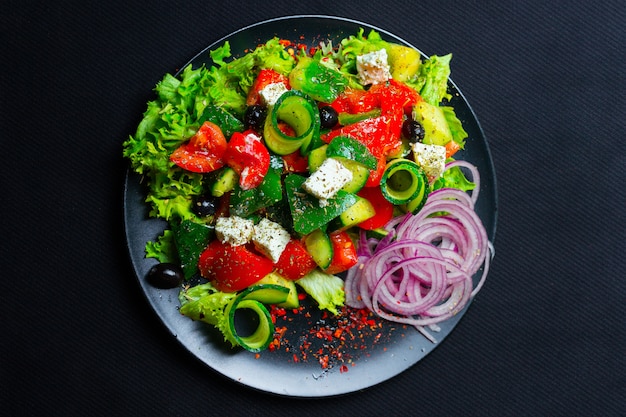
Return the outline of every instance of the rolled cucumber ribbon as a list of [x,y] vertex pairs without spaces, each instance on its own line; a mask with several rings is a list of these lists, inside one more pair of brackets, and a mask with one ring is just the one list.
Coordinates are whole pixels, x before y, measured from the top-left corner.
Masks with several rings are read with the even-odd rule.
[[[286,155],[294,152],[300,148],[302,155],[306,155],[321,142],[320,137],[320,119],[316,103],[303,93],[297,90],[289,90],[282,95],[270,109],[270,114],[265,121],[264,130],[264,139],[267,147],[275,153],[281,155]],[[295,132],[295,136],[286,135],[279,127],[279,122],[283,122],[290,126]]]
[[413,161],[402,158],[398,158],[390,161],[385,168],[381,180],[380,185],[383,196],[392,203],[396,205],[402,206],[408,211],[415,213],[420,209],[428,194],[428,189],[429,185],[426,177],[421,167]]

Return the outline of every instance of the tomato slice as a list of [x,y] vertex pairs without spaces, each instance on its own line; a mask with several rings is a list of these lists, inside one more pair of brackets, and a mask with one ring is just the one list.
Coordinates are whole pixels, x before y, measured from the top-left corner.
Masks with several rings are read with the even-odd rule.
[[324,271],[329,274],[335,274],[346,271],[356,264],[358,260],[356,248],[352,240],[345,231],[338,231],[330,234],[329,237],[331,241],[333,249],[333,257],[331,263]]
[[192,138],[187,142],[183,144],[171,154],[170,160],[178,166],[189,171],[200,173],[205,173],[210,172],[222,167],[224,164],[223,156],[227,147],[226,139],[219,126],[208,121],[203,124]]
[[209,280],[216,289],[225,292],[234,292],[242,290],[255,283],[271,272],[274,268],[272,261],[264,256],[254,253],[244,245],[236,246],[216,240],[214,240],[207,247],[200,256],[198,266],[201,276]]
[[304,244],[299,240],[291,239],[275,265],[275,269],[278,274],[290,280],[296,280],[302,277],[316,268],[317,265],[312,257],[308,252]]
[[380,188],[378,187],[367,187],[362,189],[357,194],[371,202],[375,210],[375,215],[361,223],[357,226],[367,230],[373,230],[382,227],[393,218],[394,205],[384,197]]
[[246,104],[249,106],[259,104],[261,103],[259,93],[261,90],[270,84],[282,82],[289,90],[290,88],[289,80],[287,76],[283,75],[272,69],[268,68],[261,69],[250,90],[247,97]]
[[243,190],[253,189],[261,184],[269,168],[270,162],[270,155],[268,150],[259,137],[252,129],[244,132],[235,132],[228,143],[224,158],[225,163],[236,171],[239,175],[239,184]]

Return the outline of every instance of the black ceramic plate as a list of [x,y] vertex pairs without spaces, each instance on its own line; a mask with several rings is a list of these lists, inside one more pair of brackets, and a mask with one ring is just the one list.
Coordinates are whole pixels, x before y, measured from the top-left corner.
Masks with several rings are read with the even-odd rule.
[[[336,338],[330,345],[312,334],[330,328],[334,323],[321,317],[315,307],[308,308],[311,318],[303,313],[293,315],[290,322],[281,321],[276,325],[289,327],[285,339],[289,341],[289,351],[284,347],[272,352],[266,351],[258,355],[242,350],[228,348],[219,333],[202,323],[191,321],[178,313],[178,289],[158,290],[146,283],[146,274],[156,260],[144,258],[144,248],[147,241],[155,239],[167,225],[162,221],[148,218],[145,194],[138,176],[128,173],[125,186],[125,217],[127,237],[131,260],[140,284],[149,302],[165,326],[189,352],[217,372],[246,386],[271,393],[297,397],[319,397],[343,394],[367,388],[391,378],[408,369],[422,359],[438,345],[429,341],[414,329],[384,322],[373,330],[368,326],[359,331],[353,330],[354,340],[347,336],[345,344],[338,345]],[[228,40],[233,54],[237,55],[275,36],[315,46],[322,40],[338,40],[356,33],[361,27],[367,31],[374,28],[386,40],[411,46],[405,41],[382,29],[358,21],[326,16],[295,16],[270,20],[241,29],[215,42],[190,61],[196,67],[204,63],[211,64],[208,52]],[[489,148],[478,122],[469,105],[452,81],[449,87],[453,97],[451,103],[469,135],[466,148],[458,157],[476,164],[481,174],[480,196],[476,209],[484,223],[491,241],[495,234],[497,203],[495,176]],[[465,312],[442,324],[440,331],[434,334],[440,343],[455,327]],[[330,359],[329,368],[323,369],[319,361],[327,354]],[[341,352],[343,358],[337,359],[337,351]]]

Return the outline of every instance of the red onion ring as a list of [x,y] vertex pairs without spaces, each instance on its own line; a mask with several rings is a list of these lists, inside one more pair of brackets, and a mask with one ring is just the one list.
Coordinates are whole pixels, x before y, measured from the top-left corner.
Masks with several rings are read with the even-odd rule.
[[[367,238],[365,231],[361,231],[358,248],[359,262],[348,271],[345,288],[347,305],[357,308],[367,308],[380,317],[390,321],[412,325],[435,343],[434,339],[423,326],[433,326],[452,317],[462,311],[483,285],[487,275],[493,250],[482,222],[473,209],[478,195],[479,178],[477,169],[465,161],[456,161],[448,164],[447,168],[458,166],[466,168],[471,172],[476,188],[472,195],[456,189],[444,188],[431,192],[425,205],[417,214],[407,214],[394,218],[384,228],[390,233],[381,240]],[[471,278],[483,268],[475,287]]]

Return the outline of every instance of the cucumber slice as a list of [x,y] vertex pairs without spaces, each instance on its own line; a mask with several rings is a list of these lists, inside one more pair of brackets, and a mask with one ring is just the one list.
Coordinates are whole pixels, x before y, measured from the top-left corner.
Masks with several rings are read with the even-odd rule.
[[289,295],[289,288],[280,285],[265,283],[258,283],[251,286],[242,291],[239,295],[239,299],[244,300],[255,300],[267,304],[278,304],[286,301]]
[[304,238],[305,247],[319,267],[323,269],[327,268],[331,263],[334,253],[331,240],[327,233],[320,229],[316,229]]
[[414,162],[410,160],[402,158],[398,158],[390,161],[385,168],[381,180],[380,185],[383,196],[389,201],[396,205],[401,205],[406,204],[419,197],[424,191],[424,187],[428,187],[428,183],[425,175],[422,169]]
[[[228,324],[231,332],[237,343],[245,349],[251,352],[259,352],[266,349],[273,338],[274,330],[274,326],[269,312],[264,304],[277,304],[285,302],[288,298],[290,292],[289,288],[278,285],[270,284],[255,284],[239,293],[235,299],[227,305],[225,312],[228,318]],[[251,313],[256,314],[258,320],[258,324],[256,328],[250,335],[242,336],[237,328],[235,317],[237,310],[248,309]]]
[[229,192],[232,191],[237,184],[238,180],[238,176],[236,172],[230,167],[226,166],[221,169],[211,187],[211,194],[216,197],[220,197]]
[[356,203],[347,209],[339,216],[334,220],[332,225],[334,230],[345,230],[357,225],[362,222],[374,216],[376,212],[370,201],[357,195],[357,199]]
[[419,191],[414,199],[413,199],[406,204],[401,207],[405,212],[410,212],[414,214],[418,213],[422,208],[426,202],[428,196],[430,192],[430,188],[427,179],[426,175],[422,170],[423,177],[420,184]]
[[370,170],[366,167],[360,163],[353,160],[344,158],[336,157],[347,169],[351,171],[352,175],[352,179],[341,188],[344,191],[352,193],[356,193],[364,187],[368,179],[370,174]]
[[[245,349],[251,352],[258,352],[266,350],[273,338],[274,330],[274,326],[269,312],[265,306],[259,301],[250,299],[232,302],[228,306],[226,312],[228,319],[230,329],[237,343]],[[252,334],[245,336],[241,336],[237,330],[235,322],[235,317],[236,311],[242,309],[248,309],[258,316],[258,325]]]
[[[284,155],[292,153],[299,149],[303,155],[308,155],[311,149],[318,146],[320,125],[319,113],[315,102],[299,91],[295,90],[290,90],[281,95],[281,96],[271,108],[270,114],[266,119],[264,126],[264,137],[267,147],[275,153],[280,155]],[[290,136],[282,132],[278,125],[279,121],[285,122],[292,127],[295,132],[296,136]]]
[[295,282],[287,279],[275,272],[272,272],[263,278],[256,284],[266,284],[277,285],[288,289],[289,291],[287,298],[284,302],[276,303],[280,307],[287,308],[291,309],[299,307],[299,301],[296,287]]
[[313,150],[309,153],[308,158],[309,172],[312,173],[318,169],[322,164],[327,157],[326,152],[328,145],[323,145]]

